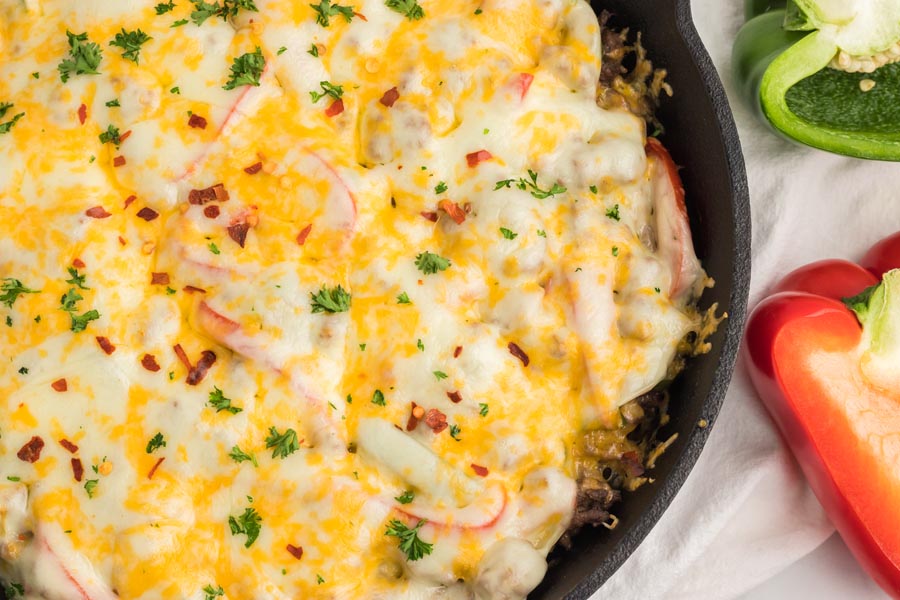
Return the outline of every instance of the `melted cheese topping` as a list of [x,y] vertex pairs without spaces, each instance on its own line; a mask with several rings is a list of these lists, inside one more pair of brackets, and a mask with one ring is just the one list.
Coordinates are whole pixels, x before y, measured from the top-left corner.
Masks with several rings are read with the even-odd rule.
[[[568,524],[576,496],[571,450],[582,430],[615,422],[620,405],[662,381],[680,339],[695,325],[681,291],[702,278],[698,267],[686,284],[681,266],[695,260],[688,240],[656,215],[677,215],[661,166],[646,155],[644,123],[630,114],[597,108],[600,28],[587,3],[556,0],[421,1],[424,17],[413,20],[379,0],[359,0],[348,14],[333,12],[326,27],[308,2],[256,0],[256,12],[241,2],[229,19],[200,16],[203,3],[132,0],[0,0],[0,102],[11,103],[1,124],[24,112],[0,139],[0,276],[6,293],[0,326],[0,575],[34,598],[326,598],[523,597],[541,580],[545,556]],[[71,58],[66,30],[100,46],[98,74],[72,72],[63,84],[59,64]],[[265,62],[256,85],[224,86],[240,63],[257,50]],[[431,552],[412,558],[389,531],[395,520],[416,531]],[[148,36],[134,62],[109,42],[138,28]],[[121,135],[103,144],[110,125]]]

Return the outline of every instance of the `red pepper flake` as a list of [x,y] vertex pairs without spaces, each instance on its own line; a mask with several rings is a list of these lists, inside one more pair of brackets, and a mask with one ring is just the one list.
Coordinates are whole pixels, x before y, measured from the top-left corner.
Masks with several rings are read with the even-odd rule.
[[85,264],[81,259],[76,257],[77,258],[73,259],[72,264],[75,268],[85,268]]
[[126,241],[122,236],[118,236],[118,240],[120,244],[120,245],[125,246],[127,242]]
[[95,206],[90,208],[85,211],[86,216],[98,219],[102,219],[110,217],[111,213],[107,212],[102,206]]
[[108,355],[110,355],[115,352],[116,348],[109,340],[108,338],[101,336],[96,336],[96,340],[101,349]]
[[399,98],[399,93],[397,87],[393,87],[385,92],[379,101],[382,104],[387,107],[392,107]]
[[412,431],[418,426],[419,420],[423,417],[425,413],[424,409],[415,402],[411,402],[411,410],[406,427],[406,431]]
[[132,133],[132,131],[131,130],[127,130],[127,131],[121,134],[119,138],[120,143],[124,142]]
[[151,469],[148,474],[148,479],[152,479],[157,470],[165,459],[165,457],[160,457]]
[[223,202],[229,200],[229,195],[223,184],[220,183],[204,189],[193,189],[189,191],[188,200],[190,204],[199,205],[203,205],[212,201],[218,201]]
[[135,195],[131,195],[126,198],[126,199],[124,203],[124,208],[128,208],[137,198],[137,196]]
[[33,436],[30,441],[25,444],[17,453],[17,457],[24,462],[33,463],[39,460],[41,452],[44,446],[44,442],[40,436]]
[[472,463],[471,466],[476,475],[482,477],[486,477],[490,471],[485,467]]
[[216,361],[216,356],[214,352],[210,350],[204,350],[201,354],[201,356],[196,365],[190,371],[187,376],[186,383],[193,386],[199,384],[204,378],[208,370]]
[[66,392],[68,388],[67,387],[67,382],[65,378],[61,378],[51,383],[51,387],[58,392]]
[[189,293],[206,293],[206,290],[202,288],[197,287],[190,285],[188,285],[183,288],[182,288],[184,292]]
[[355,12],[353,14],[360,19],[365,22],[368,22],[368,19],[363,14],[356,12]]
[[186,353],[183,348],[180,344],[176,344],[173,348],[176,355],[188,371],[192,370],[193,366],[190,361]]
[[126,164],[126,160],[124,156],[119,155],[119,156],[114,157],[113,162],[113,166],[116,167],[120,167],[125,165]]
[[145,353],[142,358],[141,361],[142,366],[147,370],[153,372],[157,372],[161,368],[157,362],[155,356]]
[[207,218],[214,219],[218,217],[220,213],[220,209],[218,205],[209,205],[204,208],[204,214]]
[[254,175],[260,172],[263,166],[262,162],[258,162],[243,169],[246,174],[250,175]]
[[420,213],[422,217],[429,221],[433,222],[437,222],[438,218],[438,216],[436,212],[424,211]]
[[515,342],[510,342],[508,345],[508,349],[511,354],[515,357],[522,361],[523,365],[527,367],[531,361],[528,356]]
[[84,471],[82,461],[78,458],[71,458],[71,464],[74,477],[76,482],[81,482],[83,477]]
[[466,157],[467,163],[469,167],[475,167],[481,162],[488,160],[492,158],[492,154],[486,150],[480,150],[475,152],[467,154]]
[[137,214],[138,217],[148,222],[155,220],[159,215],[159,213],[152,209],[148,207],[143,207]]
[[441,200],[438,204],[439,209],[445,212],[449,216],[458,224],[462,224],[466,218],[466,214],[462,208],[455,202],[448,200]]
[[62,447],[72,454],[74,454],[78,451],[79,447],[73,443],[66,439],[63,439],[58,442]]
[[192,113],[189,119],[188,124],[191,128],[195,128],[206,129],[207,125],[207,121],[205,118],[194,113]]
[[458,358],[461,354],[463,350],[463,346],[457,346],[454,351],[453,356],[454,358]]
[[312,228],[312,224],[309,224],[301,230],[296,239],[298,245],[303,246],[305,243],[310,233]]
[[519,73],[516,84],[519,89],[520,95],[520,100],[524,100],[525,97],[534,79],[533,75],[529,73]]
[[447,395],[450,400],[455,404],[461,403],[462,399],[461,395],[459,391],[453,391],[451,392],[447,392]]
[[447,418],[445,414],[436,409],[432,408],[427,411],[424,418],[424,421],[427,426],[432,429],[435,434],[440,433],[448,427]]
[[78,118],[81,125],[85,124],[87,116],[87,106],[82,103],[79,107],[77,113]]
[[340,114],[344,111],[344,105],[342,99],[336,99],[325,111],[325,115],[329,117],[333,117]]
[[166,272],[151,272],[151,285],[170,285],[170,275]]
[[245,245],[247,234],[250,228],[249,224],[245,222],[241,222],[227,227],[227,231],[230,238],[238,244],[242,249]]
[[303,547],[295,546],[291,544],[286,545],[286,549],[295,559],[300,560],[303,554]]

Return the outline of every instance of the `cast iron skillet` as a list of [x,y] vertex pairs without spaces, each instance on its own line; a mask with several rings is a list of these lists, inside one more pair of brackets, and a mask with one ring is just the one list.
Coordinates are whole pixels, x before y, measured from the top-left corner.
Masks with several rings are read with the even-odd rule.
[[709,275],[715,279],[717,285],[702,296],[704,307],[716,301],[729,317],[710,340],[714,349],[708,354],[691,361],[671,389],[670,424],[660,433],[663,439],[677,431],[678,441],[662,456],[652,474],[656,481],[626,495],[622,503],[613,509],[621,522],[613,532],[602,527],[586,529],[576,538],[571,551],[554,553],[545,581],[528,597],[532,600],[587,599],[625,561],[660,518],[694,466],[711,429],[697,426],[702,418],[712,426],[729,383],[743,327],[750,274],[750,219],[747,183],[738,135],[718,75],[691,21],[690,0],[592,0],[595,11],[608,10],[616,15],[615,24],[643,32],[643,43],[655,65],[666,68],[675,97],[664,100],[658,116],[667,130],[661,139],[681,167],[696,251]]

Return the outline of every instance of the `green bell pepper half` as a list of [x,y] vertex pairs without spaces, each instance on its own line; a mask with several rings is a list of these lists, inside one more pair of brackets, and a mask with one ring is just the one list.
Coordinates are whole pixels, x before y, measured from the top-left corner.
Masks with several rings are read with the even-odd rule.
[[[794,3],[775,0],[745,0],[745,13],[748,19],[738,34],[733,51],[733,67],[738,88],[777,131],[792,140],[831,152],[861,158],[900,162],[900,63],[888,64],[871,73],[849,73],[828,68],[839,49],[829,37],[816,30]],[[860,81],[871,79],[876,84],[870,91],[862,92]]]

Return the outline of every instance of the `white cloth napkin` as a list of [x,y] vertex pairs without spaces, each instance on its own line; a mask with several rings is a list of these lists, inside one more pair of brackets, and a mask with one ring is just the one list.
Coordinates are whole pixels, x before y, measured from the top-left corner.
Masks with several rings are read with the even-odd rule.
[[[753,390],[740,360],[721,413],[704,451],[688,480],[665,514],[640,547],[591,600],[628,600],[733,599],[764,582],[823,543],[834,532]],[[751,307],[759,301],[782,275],[803,264],[827,257],[859,258],[873,242],[900,229],[900,164],[856,160],[836,156],[783,141],[758,120],[738,94],[731,75],[731,46],[744,17],[742,0],[692,0],[693,19],[725,84],[742,140],[750,186],[753,221]]]

